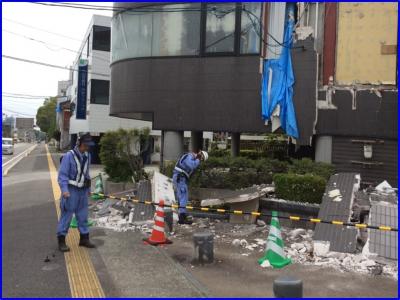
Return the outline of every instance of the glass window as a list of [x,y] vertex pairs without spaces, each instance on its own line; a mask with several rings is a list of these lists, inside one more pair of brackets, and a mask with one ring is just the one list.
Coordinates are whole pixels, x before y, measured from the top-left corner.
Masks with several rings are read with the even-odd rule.
[[243,7],[241,15],[241,21],[240,44],[240,54],[254,54],[259,53],[260,49],[260,36],[261,32],[260,25],[259,21],[261,17],[261,10],[262,4],[258,2],[244,2],[242,7]]
[[[204,49],[206,53],[234,52],[235,32],[235,22],[236,16],[235,11],[236,3],[220,3],[218,4],[207,4],[207,9],[205,41]],[[215,11],[208,11],[211,7],[215,7],[218,9]]]
[[93,50],[108,51],[110,51],[110,39],[111,31],[109,27],[94,25],[93,28],[93,47],[92,45]]
[[182,8],[186,9],[189,11],[171,12],[157,12],[153,13],[153,26],[152,49],[152,56],[174,56],[195,55],[199,54],[200,38],[200,3],[194,3],[192,4],[181,4],[169,5],[166,7],[170,10]]
[[92,79],[91,82],[91,94],[90,103],[95,104],[103,104],[108,105],[109,103],[109,83],[111,83],[107,80],[98,80]]
[[163,12],[159,11],[143,13],[121,13],[114,17],[112,23],[112,61],[129,58],[159,56],[168,56],[195,55],[199,54],[200,38],[200,3],[194,3],[192,4],[184,4],[168,5],[158,8],[161,9],[166,8],[169,10],[176,8],[181,8],[190,9],[186,11]]

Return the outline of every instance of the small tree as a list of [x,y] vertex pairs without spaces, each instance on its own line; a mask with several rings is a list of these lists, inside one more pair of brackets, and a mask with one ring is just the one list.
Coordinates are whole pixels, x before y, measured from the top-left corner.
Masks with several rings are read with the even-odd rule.
[[100,157],[103,165],[104,165],[106,173],[110,176],[110,179],[117,182],[130,180],[132,178],[136,181],[147,178],[147,174],[144,172],[140,149],[140,142],[149,138],[149,129],[138,130],[136,129],[130,130],[120,129],[119,130],[106,132],[100,142]]

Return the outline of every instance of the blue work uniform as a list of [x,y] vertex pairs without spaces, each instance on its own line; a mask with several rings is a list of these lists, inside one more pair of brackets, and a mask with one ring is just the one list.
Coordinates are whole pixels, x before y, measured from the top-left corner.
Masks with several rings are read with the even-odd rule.
[[71,193],[69,198],[61,197],[60,205],[61,215],[57,229],[57,236],[61,235],[66,236],[74,213],[78,224],[79,233],[84,234],[88,234],[89,232],[87,224],[88,220],[88,195],[91,187],[85,187],[85,179],[90,179],[89,173],[90,157],[89,153],[81,153],[76,146],[74,149],[69,151],[63,156],[58,174],[58,182],[62,193],[67,192]]
[[179,214],[186,213],[186,205],[188,201],[188,185],[189,179],[193,172],[197,169],[200,164],[200,160],[195,155],[191,153],[187,153],[182,156],[177,162],[173,172],[173,183],[175,188],[179,206],[180,206],[179,210]]

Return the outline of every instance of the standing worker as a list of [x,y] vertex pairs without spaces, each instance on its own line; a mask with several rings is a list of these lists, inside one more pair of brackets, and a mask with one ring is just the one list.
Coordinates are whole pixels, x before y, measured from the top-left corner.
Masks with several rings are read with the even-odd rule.
[[186,209],[186,205],[188,201],[188,185],[189,179],[192,174],[199,166],[201,161],[204,161],[208,159],[208,153],[205,151],[200,151],[198,152],[186,153],[178,160],[175,166],[173,173],[173,182],[177,197],[179,206],[179,224],[192,224],[192,221],[187,218]]
[[62,158],[58,176],[58,182],[61,189],[62,195],[60,203],[61,216],[57,227],[58,247],[61,252],[67,252],[70,250],[65,241],[73,214],[75,214],[80,234],[80,239],[79,246],[83,246],[89,248],[95,248],[95,245],[91,243],[89,239],[88,220],[88,198],[90,191],[91,183],[89,174],[90,156],[88,152],[90,147],[94,145],[92,138],[89,133],[84,133],[79,136],[77,143],[74,149],[67,152]]

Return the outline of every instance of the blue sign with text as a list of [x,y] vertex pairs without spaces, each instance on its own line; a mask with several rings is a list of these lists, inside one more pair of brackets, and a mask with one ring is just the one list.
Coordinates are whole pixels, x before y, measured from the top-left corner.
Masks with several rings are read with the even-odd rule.
[[78,87],[77,94],[76,115],[76,119],[86,119],[87,97],[87,81],[88,65],[86,61],[81,61],[79,65],[78,74]]

